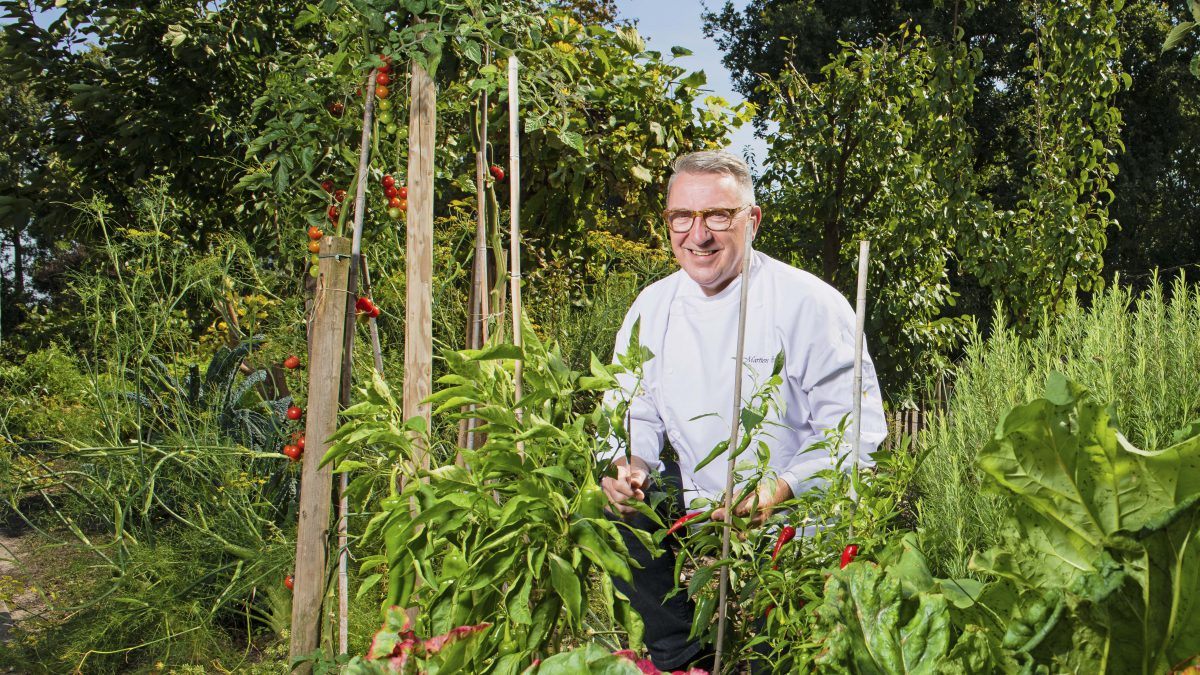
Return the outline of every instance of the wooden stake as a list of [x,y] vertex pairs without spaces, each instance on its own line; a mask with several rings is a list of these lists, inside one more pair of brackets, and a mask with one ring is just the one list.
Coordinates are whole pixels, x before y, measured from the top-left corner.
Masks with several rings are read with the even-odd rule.
[[[431,409],[424,401],[432,392],[432,265],[434,194],[434,162],[436,115],[436,94],[432,77],[415,61],[412,65],[408,179],[409,183],[409,202],[407,215],[406,266],[407,287],[406,293],[405,353],[403,393],[403,414],[405,419],[421,415],[429,424]],[[427,469],[429,465],[428,450],[418,442],[414,470]]]
[[[470,328],[467,343],[468,348],[479,349],[488,341],[489,295],[487,261],[487,204],[486,185],[488,170],[487,152],[488,142],[488,95],[485,89],[481,96],[479,122],[477,130],[479,146],[476,155],[477,224],[476,231],[476,244],[472,283],[469,295]],[[460,422],[459,447],[476,448],[475,419],[467,418]],[[484,62],[490,62],[490,47],[484,46]]]
[[[332,485],[332,466],[318,467],[328,447],[327,440],[336,429],[341,361],[339,357],[343,346],[344,318],[348,298],[346,287],[349,269],[350,240],[342,237],[326,236],[321,240],[319,274],[315,296],[309,366],[308,407],[305,426],[306,450],[303,454],[294,581],[290,654],[292,658],[313,652],[318,646],[322,603],[326,582],[326,569]],[[311,671],[311,663],[297,667],[297,671],[305,675]]]
[[[477,217],[475,262],[473,286],[478,306],[471,309],[475,312],[471,348],[481,348],[488,338],[489,292],[487,262],[487,206],[486,183],[488,171],[487,149],[488,141],[488,95],[486,89],[482,94],[479,134],[479,147],[476,159]],[[490,47],[484,47],[484,62],[490,61]]]
[[855,339],[854,346],[854,383],[852,427],[853,431],[853,468],[856,474],[859,467],[859,455],[861,444],[862,375],[862,362],[866,311],[866,298],[869,252],[869,240],[861,240],[860,245],[857,286]]
[[[520,255],[521,247],[519,222],[520,208],[519,96],[518,79],[518,61],[515,55],[510,55],[508,61],[509,151],[509,159],[510,169],[508,179],[510,186],[510,240],[512,315],[514,345],[519,349],[523,347],[522,324],[521,277]],[[515,364],[515,395],[518,402],[523,398],[523,360],[517,360]],[[523,412],[518,406],[516,413],[518,420],[522,419]]]
[[[382,375],[384,367],[378,329],[377,320],[374,318],[369,318],[369,330],[375,370]],[[369,273],[369,267],[366,255],[364,252],[360,257],[364,294],[371,298],[371,283]]]
[[[373,69],[369,72],[364,108],[359,161],[355,182],[355,195],[351,257],[346,287],[348,298],[356,298],[358,294],[358,273],[360,265],[362,234],[369,166],[370,144],[377,69]],[[339,476],[337,536],[338,540],[338,654],[348,654],[348,514],[349,508],[346,493],[348,482],[347,474],[342,472]],[[339,400],[342,408],[350,406],[352,391],[353,356],[356,310],[354,305],[347,301],[343,337],[342,369]]]
[[[862,380],[862,363],[866,310],[866,294],[869,253],[869,240],[860,241],[856,305],[856,321],[854,349],[854,368],[853,373],[854,381],[852,424],[852,469],[855,482],[859,474],[861,438]],[[848,531],[850,538],[854,537],[854,521],[859,501],[859,495],[852,482],[853,498]]]
[[[748,310],[748,298],[754,229],[748,221],[744,229],[744,253],[742,266],[736,354],[733,389],[733,398],[731,428],[727,449],[727,472],[724,502],[725,520],[722,537],[722,560],[728,559],[730,552],[730,540],[733,518],[734,475],[741,406],[741,394],[744,363],[745,327]],[[729,565],[722,565],[720,572],[719,587],[718,624],[713,675],[720,675],[725,633],[727,622],[727,597],[729,582]]]

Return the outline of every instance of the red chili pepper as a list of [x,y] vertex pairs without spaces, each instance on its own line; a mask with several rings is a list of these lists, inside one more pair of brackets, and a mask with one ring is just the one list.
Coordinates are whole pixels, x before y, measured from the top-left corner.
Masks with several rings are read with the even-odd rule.
[[667,531],[667,535],[673,534],[681,529],[690,521],[704,514],[703,510],[702,511],[692,512],[685,515],[676,520]]
[[792,526],[788,525],[783,527],[775,544],[771,560],[775,561],[784,545],[791,541],[796,536],[796,529]]
[[844,568],[849,564],[854,561],[859,552],[859,547],[853,543],[845,547],[841,555],[840,565],[840,569]]

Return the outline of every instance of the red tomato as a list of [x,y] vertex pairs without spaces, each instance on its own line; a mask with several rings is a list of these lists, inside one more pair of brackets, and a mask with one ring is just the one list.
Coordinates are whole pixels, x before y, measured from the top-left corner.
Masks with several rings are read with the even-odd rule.
[[288,369],[294,369],[298,368],[301,364],[300,360],[297,356],[293,355],[289,355],[283,362],[284,367]]
[[374,306],[373,301],[369,298],[364,296],[359,298],[356,300],[355,307],[356,311],[364,313],[369,313]]
[[287,418],[294,421],[298,420],[302,417],[303,413],[302,409],[296,405],[292,405],[287,409],[286,414]]
[[292,461],[299,461],[302,452],[296,445],[288,444],[282,448],[282,453]]
[[305,434],[300,434],[295,440],[295,444],[302,452],[305,448]]
[[376,81],[377,85],[384,86],[388,85],[390,82],[390,78],[389,73],[381,70],[376,76]]
[[334,192],[334,197],[335,201],[339,203],[343,202],[346,196],[346,191],[342,189],[339,189]]
[[492,165],[489,170],[493,177],[497,182],[503,182],[505,178],[505,172],[501,167],[496,165]]
[[392,197],[388,202],[388,208],[402,208],[401,205],[403,201],[398,197]]
[[368,317],[374,319],[380,317],[381,311],[377,306],[373,306],[367,313]]
[[289,590],[294,590],[294,580],[293,575],[290,574],[285,577],[283,584]]
[[400,186],[398,189],[398,196],[402,199],[407,199],[408,195],[408,191],[406,187]]
[[344,105],[341,101],[331,103],[328,108],[331,115],[335,117],[341,117],[344,112]]
[[328,209],[327,213],[329,220],[335,222],[337,221],[339,216],[339,212],[336,206],[332,205]]
[[376,97],[380,99],[386,99],[390,94],[387,86],[380,85],[376,89]]
[[315,226],[310,226],[307,231],[308,237],[312,240],[316,241],[320,239],[323,235],[323,231],[319,228]]
[[408,201],[404,199],[400,199],[400,203],[398,207],[402,210],[406,210],[408,205]]
[[393,185],[384,188],[384,193],[386,197],[390,199],[398,197],[399,192],[398,188]]
[[394,178],[390,175],[386,175],[381,178],[381,183],[385,189],[390,188],[394,186],[396,182]]
[[321,182],[321,186],[324,191],[329,192],[333,192],[334,184],[332,180],[327,179]]
[[317,240],[310,240],[307,247],[309,252],[313,254],[319,253],[320,249],[320,242]]

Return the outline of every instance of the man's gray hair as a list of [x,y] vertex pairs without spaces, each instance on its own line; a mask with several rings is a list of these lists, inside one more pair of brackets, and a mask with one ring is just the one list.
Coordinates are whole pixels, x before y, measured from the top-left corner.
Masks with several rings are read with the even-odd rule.
[[742,158],[723,150],[706,150],[681,155],[674,160],[668,184],[668,193],[678,175],[685,173],[694,174],[726,174],[734,178],[748,203],[755,204],[754,187],[749,166]]

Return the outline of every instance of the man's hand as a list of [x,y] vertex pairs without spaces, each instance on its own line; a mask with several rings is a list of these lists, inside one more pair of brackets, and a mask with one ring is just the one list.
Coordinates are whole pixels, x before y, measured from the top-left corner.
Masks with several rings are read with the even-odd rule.
[[643,460],[637,457],[633,457],[628,465],[623,457],[615,461],[616,471],[616,477],[602,477],[601,486],[608,497],[611,504],[608,510],[612,513],[614,508],[616,512],[624,518],[636,512],[634,508],[623,503],[628,500],[644,501],[645,497],[643,490],[649,477],[649,467]]
[[[756,493],[748,496],[735,506],[734,511],[735,515],[742,516],[749,515],[757,498],[757,509],[752,516],[752,524],[757,525],[762,523],[773,511],[777,505],[792,498],[792,491],[789,485],[781,477],[773,480],[765,480],[759,483]],[[711,520],[718,522],[724,521],[726,516],[724,508],[717,508],[712,512]]]

